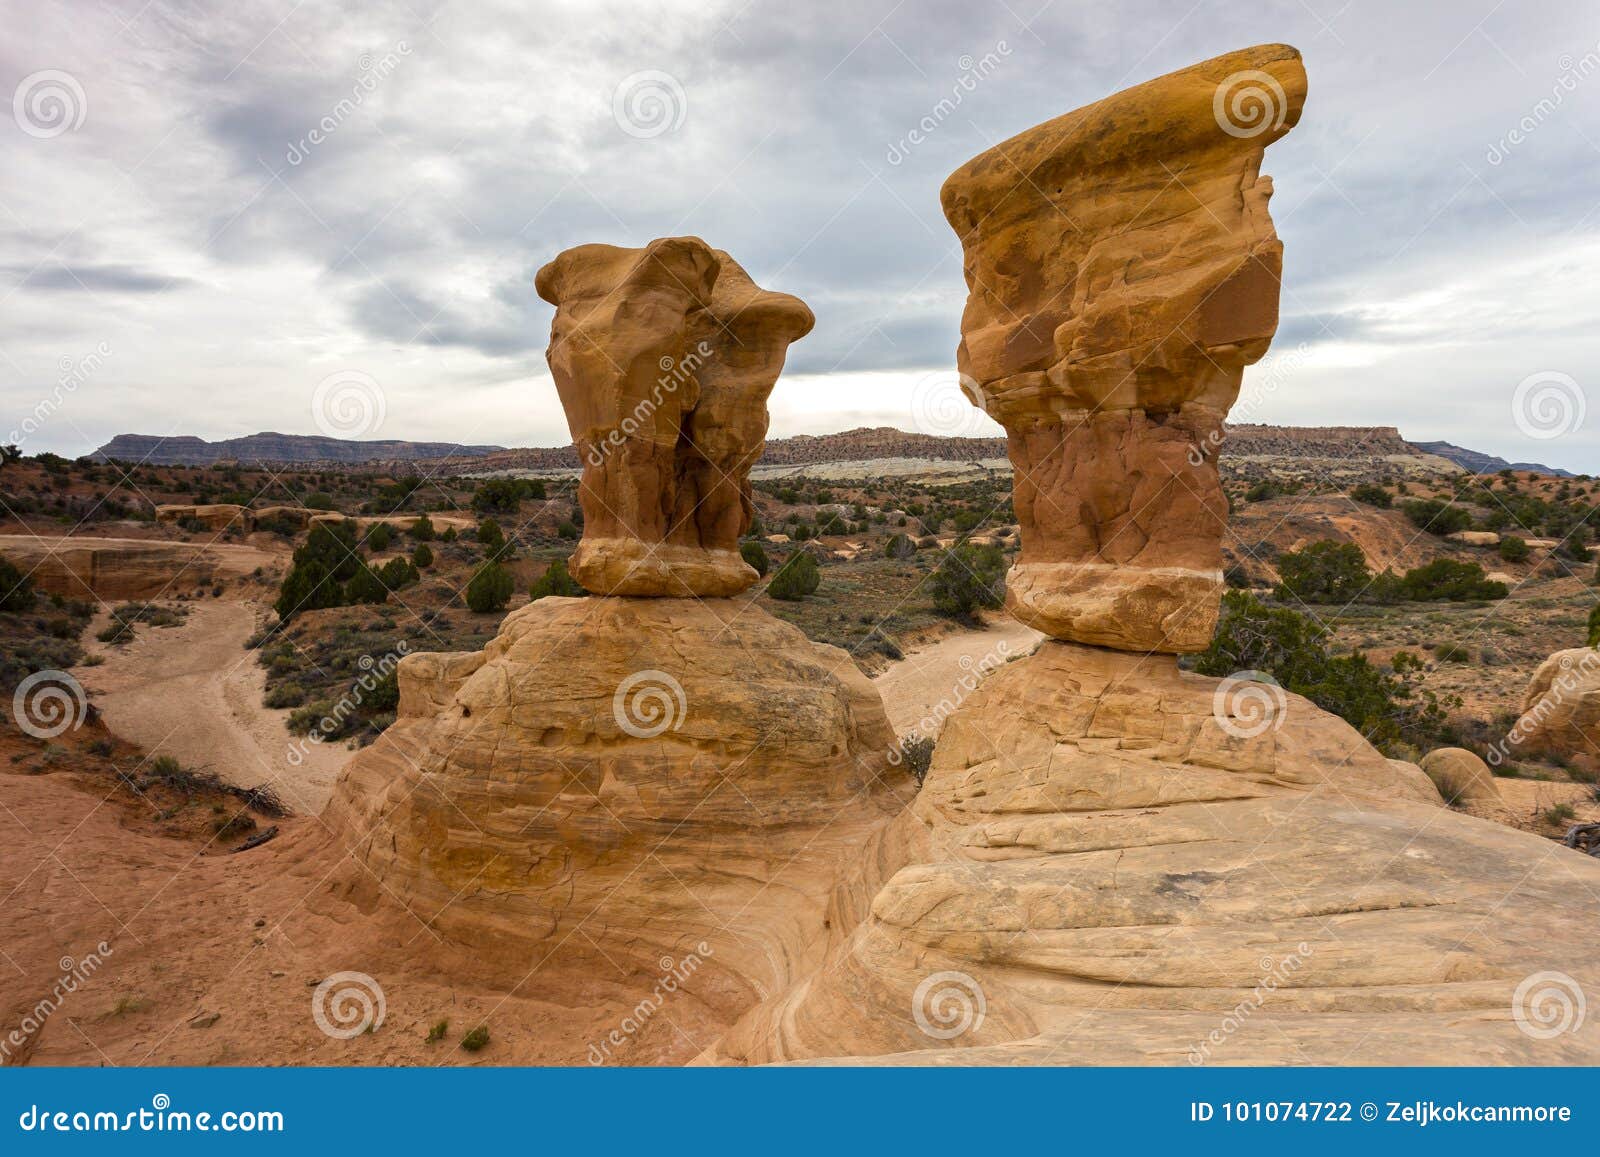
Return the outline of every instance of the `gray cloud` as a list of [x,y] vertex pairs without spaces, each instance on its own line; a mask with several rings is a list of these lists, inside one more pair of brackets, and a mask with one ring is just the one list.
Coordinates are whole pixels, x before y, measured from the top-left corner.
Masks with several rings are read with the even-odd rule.
[[[882,375],[952,365],[964,292],[959,250],[938,209],[938,186],[955,166],[1007,136],[1127,85],[1243,44],[1282,38],[1304,51],[1312,89],[1302,125],[1268,154],[1287,269],[1278,349],[1314,350],[1276,390],[1263,420],[1369,422],[1580,469],[1600,451],[1600,420],[1557,443],[1525,439],[1507,420],[1510,393],[1526,374],[1557,367],[1590,387],[1600,381],[1589,259],[1600,253],[1599,71],[1549,99],[1600,48],[1583,0],[1555,0],[1534,19],[1510,6],[1278,0],[1244,9],[1225,3],[955,0],[827,0],[797,8],[755,2],[447,3],[242,0],[229,6],[67,0],[49,21],[18,21],[0,51],[0,90],[46,67],[78,77],[89,105],[82,129],[44,140],[13,131],[0,181],[0,390],[9,409],[29,410],[61,360],[104,341],[116,352],[74,399],[96,399],[40,435],[54,447],[78,453],[100,428],[183,428],[215,438],[254,428],[308,429],[306,397],[324,373],[356,367],[386,383],[390,437],[560,441],[566,432],[541,367],[550,311],[532,292],[531,273],[567,245],[694,232],[735,254],[757,280],[808,299],[819,325],[789,356],[792,374]],[[681,93],[681,125],[655,138],[628,134],[613,116],[613,95],[626,77],[664,72]],[[918,146],[907,133],[954,91],[966,61],[995,65]],[[889,392],[822,418],[897,412],[903,401]]]

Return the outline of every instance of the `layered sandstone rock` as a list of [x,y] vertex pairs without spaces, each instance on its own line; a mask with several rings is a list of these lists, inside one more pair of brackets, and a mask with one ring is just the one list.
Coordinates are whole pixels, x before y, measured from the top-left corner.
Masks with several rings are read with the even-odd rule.
[[75,536],[49,539],[31,535],[0,535],[0,554],[22,569],[43,593],[90,601],[156,598],[175,595],[248,575],[259,569],[277,567],[284,556],[238,543],[180,543],[151,540]]
[[1487,806],[1498,809],[1503,801],[1494,777],[1483,760],[1466,749],[1450,747],[1436,749],[1430,752],[1422,759],[1420,767],[1434,784],[1445,803],[1462,807]]
[[1592,991],[1600,972],[1582,941],[1548,935],[1551,927],[1586,927],[1600,916],[1600,864],[1521,831],[1440,809],[1437,793],[1396,770],[1348,725],[1291,694],[1266,713],[1235,684],[1178,672],[1172,656],[1136,656],[1047,640],[1035,655],[997,671],[947,723],[922,790],[910,811],[870,845],[860,871],[836,895],[827,961],[819,972],[751,1011],[705,1059],[725,1063],[857,1057],[911,1063],[1271,1064],[1276,1063],[1593,1063],[1600,1058],[1600,1030],[1576,1017],[1552,1032],[1525,981],[1552,973]]
[[766,401],[784,362],[788,344],[809,332],[814,319],[803,301],[759,288],[730,256],[694,237],[662,238],[639,250],[594,244],[568,249],[538,272],[538,294],[557,307],[547,357],[584,468],[579,495],[585,521],[583,538],[571,562],[572,573],[586,588],[597,593],[647,596],[732,595],[748,587],[759,576],[739,557],[738,540],[753,518],[747,473],[761,454],[768,423]]
[[969,395],[1007,429],[1024,550],[1008,576],[1008,604],[1018,618],[1057,638],[1133,650],[1193,651],[1205,648],[1215,627],[1226,505],[1214,464],[1224,417],[1237,395],[1244,367],[1262,357],[1277,327],[1282,248],[1267,211],[1272,181],[1259,173],[1263,149],[1297,124],[1307,87],[1298,52],[1280,44],[1229,54],[1134,88],[1026,131],[969,161],[946,181],[941,194],[944,213],[963,243],[968,289],[958,361]]
[[608,598],[539,600],[510,614],[483,653],[407,655],[399,664],[400,719],[347,765],[323,818],[360,865],[340,876],[339,891],[365,904],[396,899],[454,945],[465,946],[511,984],[559,948],[561,968],[542,972],[537,983],[555,999],[578,1000],[584,968],[655,970],[657,961],[705,941],[710,949],[702,978],[733,1015],[817,962],[828,892],[854,850],[901,805],[912,784],[887,758],[894,739],[877,692],[843,651],[809,642],[797,629],[736,601]]
[[254,525],[254,515],[248,508],[234,504],[166,504],[156,506],[155,511],[156,520],[162,524],[197,523],[209,530],[220,531],[233,528],[248,532]]
[[1508,753],[1514,760],[1517,750],[1561,756],[1583,766],[1600,770],[1600,649],[1585,647],[1564,650],[1551,655],[1534,672],[1522,703],[1522,715],[1509,734],[1516,747]]

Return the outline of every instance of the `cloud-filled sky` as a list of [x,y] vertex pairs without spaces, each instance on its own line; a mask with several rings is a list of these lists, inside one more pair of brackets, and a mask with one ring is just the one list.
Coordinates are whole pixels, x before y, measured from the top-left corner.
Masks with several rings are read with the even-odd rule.
[[[1397,425],[1408,438],[1448,440],[1508,457],[1600,473],[1600,402],[1584,411],[1582,393],[1600,386],[1600,32],[1591,0],[1298,0],[1105,3],[1101,0],[695,0],[685,3],[254,0],[170,3],[159,0],[1,0],[0,89],[14,99],[0,126],[0,441],[20,431],[25,451],[86,452],[118,432],[226,437],[263,430],[317,434],[319,383],[355,381],[383,397],[363,436],[513,445],[563,445],[569,437],[543,358],[551,310],[533,294],[533,272],[563,248],[594,240],[634,246],[658,236],[693,233],[734,254],[760,284],[801,295],[818,314],[772,398],[774,436],[873,425],[951,430],[922,411],[918,382],[952,373],[964,289],[958,243],[939,212],[938,186],[958,164],[1011,134],[1134,83],[1253,42],[1288,41],[1304,53],[1311,89],[1301,125],[1267,153],[1276,225],[1286,247],[1282,324],[1271,355],[1249,372],[1236,418],[1290,424]],[[975,411],[959,432],[998,432]]]

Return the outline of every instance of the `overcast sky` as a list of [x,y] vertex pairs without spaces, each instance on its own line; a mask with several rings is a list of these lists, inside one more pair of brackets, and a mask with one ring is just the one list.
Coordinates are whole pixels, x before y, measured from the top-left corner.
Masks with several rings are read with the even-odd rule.
[[[962,434],[997,430],[984,419],[929,411],[925,381],[951,377],[964,291],[959,248],[938,207],[938,185],[958,164],[1009,135],[1126,86],[1233,48],[1284,40],[1303,51],[1311,87],[1301,126],[1267,152],[1276,224],[1286,247],[1283,321],[1270,357],[1249,371],[1237,418],[1288,424],[1381,424],[1515,458],[1600,473],[1600,402],[1583,412],[1583,392],[1600,385],[1600,27],[1592,1],[1214,0],[1109,4],[1101,0],[843,0],[652,3],[215,0],[211,3],[3,0],[0,91],[13,94],[12,116],[0,121],[0,439],[20,430],[25,451],[85,452],[119,431],[225,437],[263,430],[513,445],[564,445],[568,435],[543,358],[551,310],[533,293],[533,272],[566,246],[691,233],[732,252],[762,285],[801,295],[817,312],[817,329],[794,348],[772,401],[774,436],[880,424]],[[957,90],[961,103],[916,145],[907,134]]]

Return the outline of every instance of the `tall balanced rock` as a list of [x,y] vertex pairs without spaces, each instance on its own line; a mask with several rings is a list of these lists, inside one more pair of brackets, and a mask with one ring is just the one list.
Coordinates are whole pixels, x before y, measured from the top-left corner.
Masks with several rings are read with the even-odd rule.
[[1272,181],[1259,173],[1264,148],[1297,124],[1307,89],[1298,52],[1278,44],[1225,55],[1134,88],[1024,132],[969,161],[946,181],[941,194],[945,215],[963,243],[968,291],[958,360],[967,390],[1008,432],[1023,553],[1008,577],[1008,603],[1016,617],[1059,639],[1140,651],[1197,651],[1207,646],[1216,622],[1226,504],[1214,465],[1225,415],[1237,396],[1244,367],[1262,357],[1277,327],[1282,248],[1267,210]]
[[754,515],[747,474],[761,452],[768,424],[766,401],[784,364],[787,346],[810,331],[815,318],[799,298],[760,289],[728,254],[692,237],[658,239],[640,250],[593,243],[568,249],[538,272],[538,295],[557,307],[547,358],[584,467],[579,495],[585,534],[572,560],[572,572],[585,587],[598,593],[649,596],[727,596],[743,590],[759,577],[739,556],[738,541]]

